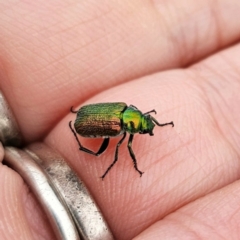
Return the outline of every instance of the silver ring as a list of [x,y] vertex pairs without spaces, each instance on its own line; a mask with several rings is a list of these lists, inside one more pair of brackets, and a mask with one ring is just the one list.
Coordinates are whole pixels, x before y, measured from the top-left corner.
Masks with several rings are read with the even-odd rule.
[[[79,239],[98,240],[114,240],[113,236],[100,210],[94,201],[84,184],[72,169],[67,164],[63,157],[58,153],[44,144],[42,143],[35,143],[22,150],[14,147],[5,147],[5,154],[4,159],[5,163],[11,167],[20,174],[36,196],[43,208],[58,239],[71,240]],[[8,139],[14,139],[14,136],[20,136],[19,134],[15,135],[10,134]],[[5,135],[0,135],[0,141],[6,139]],[[0,121],[0,132],[5,133],[1,131],[4,127]],[[12,115],[8,120],[11,126]],[[10,127],[10,132],[13,131]]]

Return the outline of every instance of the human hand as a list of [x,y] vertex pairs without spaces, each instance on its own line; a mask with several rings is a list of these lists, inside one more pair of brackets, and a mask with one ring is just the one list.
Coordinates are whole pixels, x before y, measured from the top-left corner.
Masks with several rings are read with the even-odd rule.
[[[51,1],[4,2],[0,3],[0,33],[1,75],[0,88],[7,99],[15,115],[26,143],[41,140],[60,152],[84,181],[100,207],[116,239],[187,239],[235,239],[238,235],[238,222],[240,218],[238,208],[240,199],[238,179],[240,175],[238,126],[240,115],[239,106],[240,60],[240,21],[237,21],[240,8],[239,1],[209,1],[139,2],[135,1],[71,2],[56,0]],[[154,137],[146,135],[135,135],[133,145],[140,171],[145,172],[141,179],[134,169],[125,143],[120,147],[119,160],[103,181],[99,178],[112,162],[117,139],[111,139],[110,146],[104,154],[97,158],[80,151],[68,126],[69,120],[74,120],[75,116],[68,111],[72,105],[76,108],[84,104],[121,101],[135,105],[143,112],[154,109],[157,111],[156,119],[163,123],[174,121],[175,127],[154,128]],[[53,234],[42,211],[35,198],[21,179],[14,171],[2,165],[0,169],[1,235],[6,239],[54,239]],[[92,149],[97,149],[101,140],[86,139],[80,138],[82,143]]]

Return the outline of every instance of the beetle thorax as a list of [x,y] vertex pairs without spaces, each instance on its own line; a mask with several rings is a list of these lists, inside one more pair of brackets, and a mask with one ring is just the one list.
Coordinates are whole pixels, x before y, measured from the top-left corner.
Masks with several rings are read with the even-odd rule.
[[122,119],[123,123],[123,127],[125,131],[129,132],[130,134],[134,134],[140,132],[141,130],[142,120],[143,114],[137,109],[132,106],[128,107],[123,113]]

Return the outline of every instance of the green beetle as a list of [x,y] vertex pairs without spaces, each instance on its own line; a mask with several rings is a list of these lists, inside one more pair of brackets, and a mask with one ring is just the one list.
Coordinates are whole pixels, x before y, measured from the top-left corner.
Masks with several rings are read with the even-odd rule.
[[[75,131],[73,128],[71,123],[72,121],[69,122],[69,126],[75,137],[79,145],[79,149],[87,153],[97,156],[101,154],[105,151],[108,146],[110,138],[120,136],[118,135],[123,135],[116,147],[114,160],[104,173],[101,178],[103,179],[118,160],[118,150],[120,146],[124,140],[128,131],[130,135],[128,142],[128,149],[134,165],[135,170],[142,176],[143,172],[138,169],[137,165],[137,161],[134,153],[132,149],[132,144],[133,138],[135,133],[145,134],[147,133],[151,136],[153,135],[153,131],[155,124],[162,127],[162,126],[171,125],[174,127],[174,123],[172,122],[161,124],[153,117],[149,114],[157,112],[153,110],[143,113],[134,106],[133,105],[127,106],[127,104],[122,102],[114,102],[112,103],[105,103],[91,104],[81,107],[78,111],[74,111],[72,107],[70,112],[78,114],[77,115],[74,125]],[[77,136],[77,133],[83,137],[92,138],[104,138],[100,148],[96,153],[82,146]]]

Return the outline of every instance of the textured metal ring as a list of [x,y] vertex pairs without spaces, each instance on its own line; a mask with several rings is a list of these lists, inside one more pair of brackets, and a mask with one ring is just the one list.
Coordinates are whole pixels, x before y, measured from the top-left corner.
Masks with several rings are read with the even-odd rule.
[[[34,143],[24,149],[20,149],[13,147],[5,147],[5,151],[4,162],[18,172],[29,186],[42,206],[58,239],[67,240],[75,240],[79,239],[90,240],[114,240],[113,236],[106,223],[102,214],[84,184],[71,168],[67,164],[63,157],[59,153],[42,143]],[[5,110],[0,112],[0,117],[5,120],[0,122],[0,140],[5,146],[10,144],[16,146],[21,143],[21,138],[14,118],[6,102],[0,92],[0,108]]]

